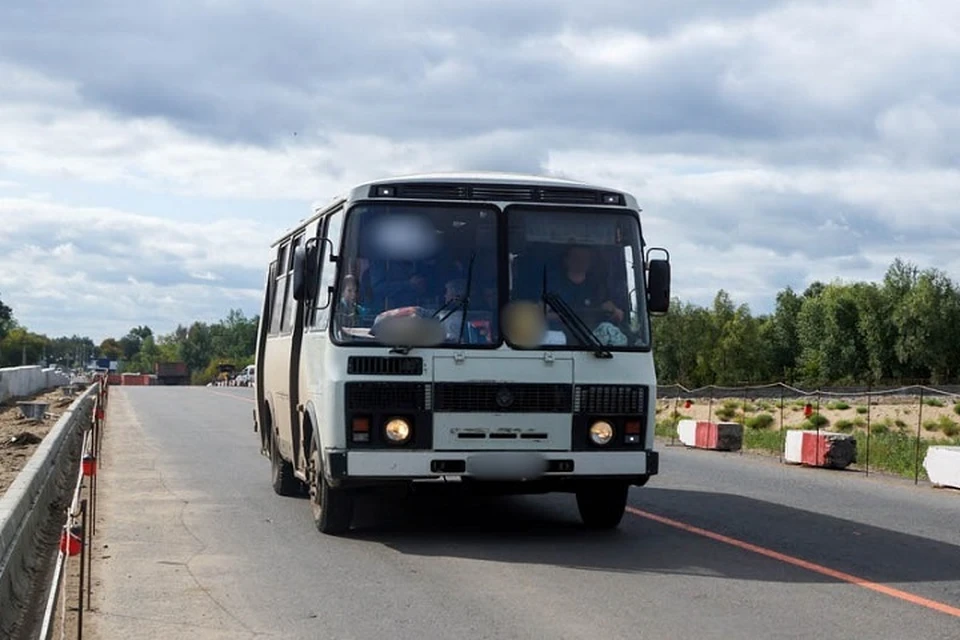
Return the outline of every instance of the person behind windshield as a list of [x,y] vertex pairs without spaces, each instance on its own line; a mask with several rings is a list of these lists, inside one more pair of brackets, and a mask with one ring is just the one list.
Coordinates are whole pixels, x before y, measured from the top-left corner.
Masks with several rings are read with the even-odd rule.
[[478,343],[478,336],[476,330],[468,320],[464,325],[464,309],[455,307],[455,302],[465,300],[467,281],[461,278],[455,278],[447,282],[445,286],[444,303],[448,307],[440,313],[447,341],[460,342],[461,328],[463,326],[463,341],[467,343]]
[[[618,326],[624,319],[625,313],[612,302],[607,284],[594,268],[594,253],[590,247],[581,245],[572,245],[565,251],[561,271],[548,281],[548,289],[557,294],[578,314],[592,330],[605,321]],[[547,315],[552,321],[557,322],[557,315],[552,312]]]
[[359,317],[367,313],[366,309],[358,303],[358,285],[357,278],[351,274],[347,274],[342,278],[340,289],[341,295],[337,311],[340,319],[341,326],[348,327],[352,327],[357,326]]

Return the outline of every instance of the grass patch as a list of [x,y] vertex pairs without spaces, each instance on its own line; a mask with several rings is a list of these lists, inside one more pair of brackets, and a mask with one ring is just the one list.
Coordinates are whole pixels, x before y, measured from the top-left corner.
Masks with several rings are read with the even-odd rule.
[[906,422],[901,419],[896,419],[893,424],[897,427],[897,428],[902,430],[907,428],[908,426]]
[[851,433],[854,429],[854,424],[852,420],[842,419],[835,422],[834,425],[834,429],[842,433]]
[[745,425],[752,430],[765,430],[772,426],[775,420],[773,416],[767,413],[763,413],[747,418]]
[[924,404],[928,406],[935,407],[944,407],[945,403],[942,399],[938,398],[929,398],[924,400]]
[[861,405],[856,407],[856,413],[862,415],[864,415],[868,413],[868,407],[866,406]]
[[860,428],[864,428],[868,425],[865,419],[859,416],[854,418],[852,422],[855,427]]
[[953,410],[956,414],[960,415],[960,402],[958,402],[954,404]]
[[677,423],[673,420],[660,420],[656,422],[655,429],[655,435],[661,437],[671,437],[676,435],[676,427]]
[[759,430],[749,429],[744,432],[744,438],[743,445],[745,449],[760,450],[776,453],[781,452],[781,435],[779,431],[775,430]]
[[[916,468],[916,437],[898,433],[887,432],[883,433],[874,432],[875,437],[871,438],[869,459],[871,469],[877,469],[907,477],[913,478]],[[920,478],[927,479],[922,463],[929,443],[921,440],[920,447]],[[866,439],[862,438],[857,441],[858,451],[858,460],[862,463],[866,461]]]
[[839,400],[827,402],[826,408],[830,410],[846,410],[850,408],[850,406],[847,402]]

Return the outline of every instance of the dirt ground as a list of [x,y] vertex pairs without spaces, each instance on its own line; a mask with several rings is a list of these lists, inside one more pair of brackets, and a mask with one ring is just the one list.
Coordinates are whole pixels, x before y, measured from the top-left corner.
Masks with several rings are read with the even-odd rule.
[[[932,441],[949,440],[951,436],[939,430],[934,431],[927,428],[926,424],[931,421],[942,421],[960,424],[960,415],[956,412],[952,398],[940,398],[944,406],[932,406],[926,403],[921,406],[919,397],[899,396],[893,397],[873,396],[868,408],[867,397],[843,398],[840,402],[848,404],[848,408],[837,408],[837,398],[821,398],[819,411],[829,422],[823,429],[832,431],[834,425],[847,421],[854,424],[853,432],[863,432],[868,416],[872,431],[877,425],[885,425],[888,430],[915,434],[920,424],[922,438]],[[718,414],[725,406],[733,412],[732,420],[739,421],[743,419],[744,398],[728,397],[714,397],[711,402],[711,398],[691,398],[691,406],[685,407],[685,398],[676,403],[672,398],[659,400],[657,404],[657,420],[669,418],[675,409],[681,418],[718,421],[722,419]],[[817,398],[794,398],[784,398],[783,409],[783,428],[797,428],[805,421],[804,406],[808,401],[817,412]],[[746,419],[765,412],[775,418],[771,428],[779,428],[781,419],[780,398],[747,398]],[[926,401],[938,402],[928,397]]]
[[[60,416],[76,398],[64,397],[59,389],[38,394],[28,398],[11,399],[0,406],[0,495],[3,495],[33,454],[42,440],[56,423]],[[17,402],[22,400],[35,400],[49,402],[47,417],[39,422],[30,421],[22,417]]]

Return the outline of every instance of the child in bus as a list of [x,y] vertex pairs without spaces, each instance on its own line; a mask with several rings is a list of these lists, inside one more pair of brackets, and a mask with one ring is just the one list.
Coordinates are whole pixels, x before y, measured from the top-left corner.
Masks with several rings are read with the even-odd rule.
[[351,274],[347,274],[342,278],[340,289],[341,295],[337,312],[340,318],[340,325],[346,327],[352,327],[357,326],[359,317],[367,314],[366,309],[358,303],[358,282],[356,277]]

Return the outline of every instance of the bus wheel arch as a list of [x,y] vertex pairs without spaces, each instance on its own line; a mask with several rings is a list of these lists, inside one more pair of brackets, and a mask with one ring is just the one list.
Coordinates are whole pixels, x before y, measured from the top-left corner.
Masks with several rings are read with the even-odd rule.
[[269,433],[268,440],[268,449],[271,466],[271,484],[275,493],[282,496],[289,497],[300,495],[302,491],[302,485],[294,474],[293,464],[283,458],[280,452],[277,436],[271,416],[269,430],[263,430]]

